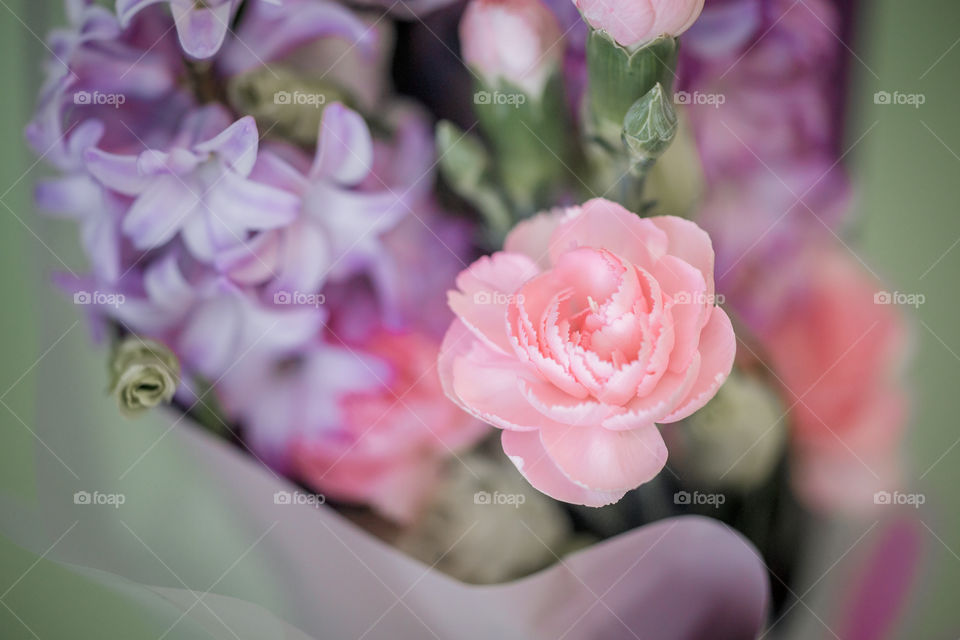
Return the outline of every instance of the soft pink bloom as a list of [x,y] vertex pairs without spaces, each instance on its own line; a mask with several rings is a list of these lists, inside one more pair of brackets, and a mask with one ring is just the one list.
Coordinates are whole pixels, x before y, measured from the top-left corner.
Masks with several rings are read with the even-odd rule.
[[898,307],[884,303],[882,287],[842,248],[812,250],[797,260],[791,275],[784,271],[780,276],[797,278],[797,289],[778,317],[760,335],[770,363],[785,388],[787,402],[791,404],[792,444],[795,455],[794,482],[798,491],[812,507],[829,508],[869,509],[876,491],[893,490],[898,476],[897,453],[905,423],[906,398],[897,374],[904,357],[906,332]]
[[460,24],[461,47],[465,62],[476,69],[487,82],[494,83],[500,80],[508,82],[535,96],[540,95],[551,73],[557,69],[564,52],[560,27],[556,17],[541,0],[473,0],[467,7]]
[[[446,399],[436,372],[438,341],[423,334],[379,332],[363,345],[362,353],[383,363],[387,373],[376,376],[380,384],[376,389],[341,395],[337,402],[341,423],[335,428],[315,433],[302,433],[293,439],[291,447],[292,470],[309,484],[333,498],[369,504],[386,516],[401,522],[409,522],[424,504],[436,482],[441,465],[456,452],[475,444],[490,428],[460,411]],[[337,374],[327,370],[324,375],[330,379]]]
[[709,236],[691,221],[669,216],[643,219],[612,202],[597,198],[580,207],[543,213],[518,225],[507,238],[504,251],[482,258],[460,274],[448,300],[458,318],[448,331],[440,357],[440,374],[448,395],[470,413],[502,429],[503,450],[537,489],[559,500],[595,506],[616,502],[627,491],[653,478],[666,463],[667,451],[656,424],[678,421],[700,408],[713,396],[731,370],[737,343],[728,315],[712,304],[714,255]]
[[626,47],[638,47],[661,36],[678,36],[688,29],[698,17],[703,8],[704,0],[574,0],[575,5],[579,8],[585,20],[595,29],[605,31],[620,44]]

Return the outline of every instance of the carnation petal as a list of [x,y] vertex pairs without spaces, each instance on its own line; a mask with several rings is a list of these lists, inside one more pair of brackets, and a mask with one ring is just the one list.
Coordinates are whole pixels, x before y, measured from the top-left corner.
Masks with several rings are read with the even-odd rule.
[[524,477],[538,490],[554,499],[573,504],[580,504],[592,507],[601,507],[618,501],[627,492],[623,491],[614,491],[608,492],[591,490],[578,485],[565,476],[547,454],[536,432],[509,431],[505,430],[501,436],[502,449]]
[[687,396],[678,408],[660,422],[670,423],[688,416],[705,405],[713,396],[729,375],[732,368],[736,351],[736,336],[729,318],[722,308],[714,307],[701,335],[699,353],[702,358],[698,376]]
[[458,275],[456,282],[458,290],[448,292],[448,302],[451,309],[476,336],[506,353],[512,353],[513,349],[507,334],[506,318],[509,299],[525,281],[539,272],[538,267],[528,258],[520,254],[499,252],[489,256],[480,258]]
[[680,259],[698,269],[701,273],[707,286],[707,295],[711,299],[714,293],[714,265],[715,257],[711,239],[707,232],[690,220],[674,216],[658,216],[647,219],[664,232],[668,239],[667,253]]
[[666,463],[667,449],[656,426],[651,423],[641,427],[625,431],[618,431],[597,427],[565,426],[561,428],[547,427],[539,429],[540,440],[552,460],[565,475],[577,484],[593,490],[608,491],[624,491],[632,489],[650,480],[657,475]]
[[591,247],[610,251],[623,260],[647,269],[666,252],[668,243],[667,235],[649,219],[641,218],[616,203],[598,198],[583,204],[581,213],[564,220],[555,230],[550,239],[550,260],[555,264],[563,253],[578,247]]

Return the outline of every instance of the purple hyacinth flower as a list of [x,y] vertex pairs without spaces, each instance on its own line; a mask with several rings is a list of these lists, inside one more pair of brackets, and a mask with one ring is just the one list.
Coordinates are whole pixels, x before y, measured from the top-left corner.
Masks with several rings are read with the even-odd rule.
[[[205,269],[188,278],[181,263],[190,263],[189,259],[174,249],[149,265],[143,272],[142,291],[139,295],[128,294],[123,304],[106,311],[131,331],[159,339],[172,346],[185,366],[206,376],[213,382],[235,367],[243,369],[251,362],[275,359],[296,352],[315,338],[325,319],[325,309],[308,306],[280,306],[263,301],[254,291],[239,287]],[[241,358],[245,361],[243,366],[236,365]]]
[[123,230],[137,249],[152,249],[162,246],[179,233],[194,256],[203,262],[211,262],[218,252],[244,243],[247,231],[277,228],[290,223],[297,215],[300,203],[296,196],[280,189],[248,179],[257,157],[258,134],[254,118],[247,116],[216,133],[227,117],[219,107],[208,107],[194,113],[178,140],[169,151],[148,150],[136,155],[111,154],[97,149],[89,149],[85,155],[88,170],[108,188],[135,199],[123,222]]

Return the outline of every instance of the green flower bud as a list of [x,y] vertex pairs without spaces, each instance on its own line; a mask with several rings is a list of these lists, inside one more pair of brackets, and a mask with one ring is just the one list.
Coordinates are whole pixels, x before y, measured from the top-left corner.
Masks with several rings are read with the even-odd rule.
[[293,70],[277,65],[253,70],[231,78],[227,84],[228,100],[237,112],[253,115],[260,130],[305,145],[316,144],[321,118],[325,105],[335,101],[345,102],[345,93],[330,84],[303,77]]
[[745,373],[735,368],[715,397],[700,410],[685,420],[686,452],[683,461],[684,471],[709,486],[738,488],[744,490],[760,485],[769,478],[781,456],[786,443],[787,428],[785,412],[774,390],[763,380]]
[[636,162],[644,162],[657,158],[664,152],[676,136],[678,128],[677,115],[670,101],[666,98],[663,86],[658,82],[653,88],[631,106],[624,119],[622,138]]
[[612,126],[619,129],[627,112],[636,101],[646,94],[659,82],[668,93],[670,89],[677,57],[677,42],[675,38],[666,37],[655,40],[635,51],[631,51],[617,43],[604,31],[591,30],[587,44],[587,61],[589,76],[588,103],[594,129],[602,133]]
[[170,403],[180,380],[180,365],[175,355],[164,345],[155,341],[132,336],[125,339],[115,346],[110,365],[110,393],[116,395],[121,413],[128,417],[133,417],[161,403]]

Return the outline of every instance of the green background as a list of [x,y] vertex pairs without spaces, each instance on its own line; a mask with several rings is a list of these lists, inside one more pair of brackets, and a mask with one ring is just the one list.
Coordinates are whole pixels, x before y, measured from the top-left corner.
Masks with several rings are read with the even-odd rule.
[[[956,638],[960,630],[956,593],[960,593],[960,511],[956,494],[960,483],[960,438],[954,405],[960,395],[960,331],[957,282],[960,271],[960,218],[955,193],[960,180],[960,82],[960,3],[943,0],[865,0],[853,62],[854,83],[849,115],[848,144],[856,142],[846,160],[857,181],[861,218],[849,242],[864,261],[889,281],[891,290],[924,295],[926,301],[912,314],[915,356],[908,375],[916,397],[909,439],[909,481],[928,498],[918,514],[923,523],[924,561],[897,637]],[[35,99],[44,48],[39,40],[59,12],[53,1],[3,0],[0,4],[0,324],[0,486],[5,494],[28,502],[35,493],[35,464],[52,454],[31,433],[40,419],[65,420],[58,428],[78,431],[68,461],[98,448],[141,450],[169,425],[154,417],[135,423],[123,423],[102,391],[106,383],[102,352],[93,345],[75,307],[57,298],[49,277],[65,263],[78,272],[82,267],[73,224],[40,219],[31,206],[31,185],[45,170],[24,146],[22,131]],[[101,580],[71,573],[0,538],[0,637],[31,637],[14,618],[25,617],[40,637],[106,637],[91,611],[112,611],[111,629],[125,629],[125,637],[158,636],[177,615],[161,608],[140,609]],[[165,441],[137,482],[155,483],[170,471],[164,465],[178,459]],[[920,107],[874,104],[874,91],[924,94],[926,102]],[[229,540],[228,515],[218,520],[216,506],[207,505],[202,512],[214,539],[222,529],[224,545],[243,550],[243,543]],[[75,602],[58,620],[44,619],[37,603],[62,598]],[[169,637],[194,637],[188,623]],[[93,443],[83,434],[95,424]],[[241,593],[245,568],[240,566],[238,581]],[[37,561],[26,577],[13,582]],[[181,465],[175,473],[190,475]]]

